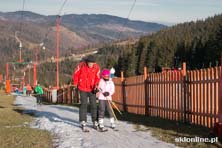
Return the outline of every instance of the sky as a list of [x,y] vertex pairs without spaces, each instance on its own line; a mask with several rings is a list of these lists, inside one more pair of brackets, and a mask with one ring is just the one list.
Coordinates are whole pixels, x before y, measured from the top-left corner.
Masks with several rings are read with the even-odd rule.
[[[129,19],[134,20],[140,20],[150,22],[154,22],[161,23],[167,25],[171,25],[184,22],[191,21],[201,20],[214,15],[222,13],[222,0],[136,0],[136,2]],[[67,0],[61,14],[63,15],[66,14],[106,14],[118,16],[125,18],[127,18],[130,10],[135,0]],[[15,11],[22,10],[24,1],[24,11],[30,11],[45,15],[54,15],[58,14],[61,7],[65,0],[4,0],[0,0],[0,12],[10,12]]]

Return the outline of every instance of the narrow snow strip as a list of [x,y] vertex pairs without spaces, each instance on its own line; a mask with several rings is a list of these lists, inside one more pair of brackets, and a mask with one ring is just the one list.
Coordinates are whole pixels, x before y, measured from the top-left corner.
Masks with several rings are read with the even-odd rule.
[[[26,113],[35,114],[35,119],[31,126],[31,127],[46,130],[50,132],[56,137],[53,142],[55,147],[62,148],[145,148],[154,146],[161,148],[169,148],[176,147],[172,144],[166,143],[156,139],[156,138],[152,137],[150,132],[146,130],[144,131],[136,131],[133,124],[126,122],[118,121],[117,125],[118,131],[114,131],[111,129],[108,130],[108,132],[99,132],[93,129],[91,121],[90,114],[87,115],[88,120],[88,124],[90,132],[88,133],[83,133],[79,126],[79,109],[75,107],[66,106],[58,105],[36,105],[36,97],[29,97],[17,96],[16,99],[15,104],[22,107],[26,109]],[[105,119],[105,126],[109,127],[109,119]]]

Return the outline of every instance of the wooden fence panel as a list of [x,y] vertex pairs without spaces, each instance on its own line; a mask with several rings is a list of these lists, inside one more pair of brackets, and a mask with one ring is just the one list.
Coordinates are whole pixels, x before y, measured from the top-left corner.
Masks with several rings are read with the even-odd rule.
[[124,110],[123,103],[123,87],[122,83],[121,78],[113,78],[113,79],[115,86],[115,92],[113,96],[112,97],[113,100],[116,104],[118,108],[122,111]]
[[148,78],[146,83],[147,83],[146,91],[148,102],[148,115],[153,116],[164,118],[172,120],[179,120],[180,115],[183,111],[183,100],[178,100],[182,98],[183,98],[182,88],[183,80],[181,74],[181,72],[169,72],[165,73],[151,74]]
[[218,123],[218,109],[219,89],[219,74],[220,72],[218,67],[214,67],[216,68],[211,68],[199,70],[191,71],[187,72],[189,79],[188,85],[189,89],[189,94],[188,96],[191,101],[191,108],[190,112],[191,116],[190,123],[204,126],[210,128],[212,128],[217,121]]
[[128,112],[143,115],[145,115],[145,95],[144,91],[145,87],[144,82],[144,76],[142,75],[140,76],[133,77],[127,78],[126,77],[125,84],[126,89],[125,87],[126,104],[127,110]]

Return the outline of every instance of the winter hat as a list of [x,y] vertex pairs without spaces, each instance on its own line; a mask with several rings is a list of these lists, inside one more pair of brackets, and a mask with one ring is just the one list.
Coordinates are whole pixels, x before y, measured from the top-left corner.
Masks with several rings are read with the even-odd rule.
[[96,61],[94,56],[90,55],[89,55],[86,60],[86,62],[90,62],[94,63]]
[[102,72],[102,76],[104,77],[105,76],[109,76],[110,75],[110,71],[108,69],[104,69]]

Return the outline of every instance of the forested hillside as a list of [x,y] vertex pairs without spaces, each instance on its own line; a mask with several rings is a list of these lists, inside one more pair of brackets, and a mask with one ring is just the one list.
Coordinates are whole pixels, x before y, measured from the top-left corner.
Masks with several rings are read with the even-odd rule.
[[[102,45],[106,43],[110,43],[113,41],[125,39],[130,38],[138,38],[142,35],[150,34],[159,30],[166,27],[165,25],[150,22],[136,21],[131,20],[115,16],[98,14],[68,14],[61,17],[60,34],[60,56],[69,56],[78,52],[83,51],[92,47],[97,47]],[[38,60],[40,61],[55,56],[55,43],[56,21],[57,16],[53,15],[47,16],[27,11],[17,11],[15,12],[0,12],[0,70],[0,74],[5,74],[5,66],[6,62],[15,62],[19,60],[19,43],[15,36],[17,36],[21,41],[23,46],[22,49],[22,59],[26,62],[34,61],[34,49],[38,49]],[[46,49],[44,50],[40,47],[40,43],[44,43]]]
[[[98,63],[100,64],[101,68],[109,68],[114,67],[116,70],[116,75],[120,77],[120,71],[124,71],[126,76],[131,76],[143,74],[143,67],[147,65],[149,72],[160,71],[162,67],[177,68],[181,67],[182,62],[187,62],[187,69],[197,69],[219,65],[220,63],[220,57],[222,49],[222,15],[218,15],[204,20],[200,20],[196,22],[191,22],[180,24],[164,29],[163,29],[158,32],[151,35],[141,37],[138,42],[129,44],[119,44],[117,43],[109,44],[99,49],[96,55]],[[50,85],[55,83],[55,79],[56,69],[55,63],[46,63],[38,66],[38,78],[40,82],[46,85]],[[66,60],[60,63],[60,84],[64,84],[70,82],[72,78],[72,74],[75,68],[78,61]]]
[[99,56],[101,59],[101,64],[109,67],[112,66],[116,67],[118,76],[121,69],[122,70],[125,71],[127,76],[137,75],[143,73],[143,67],[146,66],[149,68],[149,71],[159,71],[163,67],[176,68],[180,67],[182,62],[186,62],[188,69],[197,69],[214,66],[219,64],[222,47],[222,15],[218,15],[204,20],[200,20],[196,22],[190,22],[182,24],[179,24],[169,28],[163,29],[160,31],[149,36],[141,37],[139,41],[135,45],[119,46],[108,46],[100,49]]
[[[187,62],[187,69],[197,69],[219,65],[220,63],[220,57],[222,49],[222,15],[218,15],[204,20],[200,20],[196,22],[191,22],[180,24],[174,26],[160,31],[149,36],[140,37],[139,41],[134,44],[119,45],[117,44],[107,45],[100,49],[97,55],[96,55],[98,63],[100,64],[101,68],[109,68],[114,67],[116,70],[116,75],[120,77],[120,71],[124,71],[126,76],[131,76],[143,74],[143,67],[147,65],[149,72],[160,71],[162,67],[177,68],[181,67],[182,62]],[[74,69],[77,63],[70,60],[67,60],[61,63],[61,67],[60,73],[62,73],[64,77],[60,80],[65,83],[69,82]],[[45,70],[49,69],[47,65],[45,65],[46,67],[41,66],[42,71],[41,73],[45,74]],[[51,66],[52,72],[53,70],[55,75],[55,66]],[[49,78],[43,81],[45,82],[49,80]],[[43,77],[47,77],[46,75]],[[55,78],[51,78],[54,79],[55,82]]]

